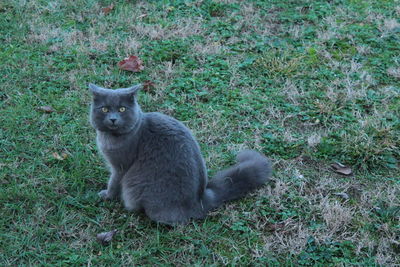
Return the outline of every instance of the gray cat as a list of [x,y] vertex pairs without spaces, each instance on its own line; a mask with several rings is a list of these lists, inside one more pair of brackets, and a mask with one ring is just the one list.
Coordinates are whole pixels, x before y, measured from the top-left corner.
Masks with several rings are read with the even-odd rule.
[[99,196],[104,199],[113,199],[122,198],[125,208],[131,211],[144,211],[147,216],[154,221],[171,225],[186,223],[190,218],[197,219],[205,217],[207,212],[221,205],[222,203],[242,197],[247,193],[261,186],[268,181],[272,171],[270,161],[262,154],[249,150],[240,152],[237,157],[237,164],[226,170],[220,172],[209,182],[207,178],[206,167],[197,142],[188,128],[174,118],[158,113],[146,113],[142,112],[136,100],[137,91],[141,88],[141,85],[114,90],[102,88],[92,84],[88,84],[94,96],[91,108],[91,123],[97,132],[97,145],[111,168],[111,176],[109,180],[107,189],[99,192]]

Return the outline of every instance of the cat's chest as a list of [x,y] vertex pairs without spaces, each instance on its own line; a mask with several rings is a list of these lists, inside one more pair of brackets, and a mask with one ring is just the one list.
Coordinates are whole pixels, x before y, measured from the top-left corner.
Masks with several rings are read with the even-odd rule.
[[97,135],[97,143],[100,150],[104,156],[107,161],[114,167],[120,169],[128,169],[132,162],[134,157],[135,151],[135,147],[134,143],[131,139],[127,138],[118,138],[107,136],[101,135]]

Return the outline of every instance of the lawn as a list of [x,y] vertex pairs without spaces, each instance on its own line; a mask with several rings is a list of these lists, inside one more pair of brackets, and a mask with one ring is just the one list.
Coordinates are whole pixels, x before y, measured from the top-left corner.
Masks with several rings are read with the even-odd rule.
[[[209,266],[372,265],[392,266],[400,263],[400,3],[396,0],[252,0],[98,1],[93,0],[55,1],[1,0],[0,5],[0,260],[0,266],[130,266],[134,265]],[[87,87],[88,82],[111,88],[126,87],[139,83],[154,84],[138,94],[144,111],[159,111],[179,119],[193,131],[201,146],[211,177],[215,172],[232,164],[236,153],[245,148],[257,149],[270,157],[274,164],[273,181],[244,199],[227,204],[211,213],[206,219],[173,228],[157,224],[144,216],[126,212],[120,202],[102,202],[96,194],[107,185],[108,171],[96,148],[94,131],[87,120],[91,97]],[[131,55],[139,56],[145,68],[137,73],[119,69],[118,62]],[[120,230],[106,247],[96,241],[96,234],[114,229]],[[341,175],[330,167],[338,161],[352,169],[352,175]]]

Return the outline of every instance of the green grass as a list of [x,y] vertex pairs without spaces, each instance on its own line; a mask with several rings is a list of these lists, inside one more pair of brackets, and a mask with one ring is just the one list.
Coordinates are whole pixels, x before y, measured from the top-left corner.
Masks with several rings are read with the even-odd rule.
[[[6,0],[0,3],[0,240],[0,266],[51,265],[125,265],[235,265],[239,266],[314,265],[394,265],[400,263],[400,167],[400,3],[394,0],[288,1],[269,0],[235,1],[165,1],[28,1]],[[108,172],[96,148],[94,131],[88,124],[89,82],[112,88],[129,86],[147,80],[156,83],[155,89],[140,93],[140,102],[145,111],[160,111],[183,121],[199,140],[210,174],[233,163],[235,153],[244,148],[256,149],[268,155],[274,162],[274,182],[242,200],[230,203],[211,213],[206,219],[175,228],[155,224],[144,216],[127,213],[119,202],[101,202],[96,193],[106,186]],[[145,70],[133,73],[118,70],[117,63],[128,55],[137,55],[144,61]],[[351,167],[355,175],[347,177],[336,175],[328,166],[336,160]],[[108,247],[96,243],[96,234],[113,229],[120,231]],[[106,16],[100,10],[112,3],[115,8]],[[40,110],[40,106],[52,106],[56,112],[46,113]],[[67,154],[66,160],[56,160],[54,152]],[[344,192],[350,197],[346,200],[335,194]]]

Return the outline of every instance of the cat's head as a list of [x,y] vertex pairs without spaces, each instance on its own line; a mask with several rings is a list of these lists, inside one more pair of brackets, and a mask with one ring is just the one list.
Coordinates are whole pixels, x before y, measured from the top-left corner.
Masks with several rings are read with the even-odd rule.
[[114,90],[102,88],[93,84],[89,84],[89,87],[93,95],[93,99],[91,107],[90,120],[93,127],[97,130],[114,134],[123,134],[131,131],[136,127],[141,115],[141,111],[139,105],[137,104],[136,97],[137,91],[143,86],[139,84],[129,88],[123,88]]

